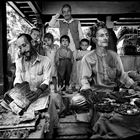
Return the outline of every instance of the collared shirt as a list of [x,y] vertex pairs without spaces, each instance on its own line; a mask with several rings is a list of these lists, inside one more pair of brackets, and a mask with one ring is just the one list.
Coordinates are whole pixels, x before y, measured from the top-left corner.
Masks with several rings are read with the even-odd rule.
[[55,57],[55,63],[57,64],[58,63],[60,59],[70,59],[73,63],[74,58],[73,57],[73,53],[70,48],[68,48],[61,46],[57,51]]
[[122,65],[121,59],[118,54],[110,50],[107,50],[106,54],[102,55],[102,56],[97,53],[95,49],[95,52],[94,50],[92,51],[83,57],[81,64],[82,66],[82,78],[81,82],[82,86],[81,90],[91,88],[89,82],[93,77],[96,86],[97,85],[107,87],[114,87],[116,84],[116,78],[120,80],[120,82],[122,82],[128,88],[135,83],[134,82],[131,78],[130,79],[126,72],[124,72],[123,63]]
[[38,54],[36,59],[31,65],[31,62],[30,61],[26,61],[25,62],[24,57],[20,58],[16,61],[16,70],[15,77],[16,75],[14,82],[14,86],[17,83],[23,83],[21,82],[25,81],[29,82],[30,88],[31,90],[35,91],[37,87],[41,85],[41,84],[45,84],[49,85],[51,72],[51,63],[50,59],[46,56],[43,56]]
[[[59,14],[55,14],[57,15],[52,16],[52,18],[50,22],[49,21],[49,26],[52,27],[56,28],[60,28],[59,19],[58,21]],[[72,37],[72,35],[70,31],[70,29],[68,29],[68,36],[70,37],[70,41],[69,48],[73,51],[77,50],[76,49],[74,41]],[[80,20],[78,24],[79,38],[80,40],[84,37],[83,34],[81,27]],[[69,22],[64,19],[63,22],[70,23],[74,21],[73,17]]]

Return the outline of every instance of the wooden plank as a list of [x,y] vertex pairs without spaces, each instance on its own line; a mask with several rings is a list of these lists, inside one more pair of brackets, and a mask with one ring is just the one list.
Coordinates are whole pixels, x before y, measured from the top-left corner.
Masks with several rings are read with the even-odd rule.
[[68,123],[77,122],[75,116],[76,115],[68,115],[70,116],[66,116],[65,118],[60,118],[60,123],[65,123],[63,122],[67,123],[66,122]]
[[86,135],[77,135],[75,136],[61,136],[55,138],[57,139],[88,139],[90,137]]
[[91,133],[91,129],[89,125],[90,124],[84,123],[61,123],[60,127],[59,127],[57,132],[58,134],[58,136],[64,136],[79,135],[89,135],[87,134]]

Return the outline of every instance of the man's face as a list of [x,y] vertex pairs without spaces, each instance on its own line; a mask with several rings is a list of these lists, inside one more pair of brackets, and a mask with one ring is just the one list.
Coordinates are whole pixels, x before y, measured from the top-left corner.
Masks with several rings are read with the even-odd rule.
[[66,38],[62,38],[62,41],[61,42],[62,46],[67,47],[69,46],[69,43],[67,39]]
[[84,42],[81,42],[80,48],[81,46],[82,50],[85,50],[83,51],[87,50],[87,49],[89,46],[87,42],[86,41],[82,41]]
[[98,30],[96,34],[97,44],[99,47],[107,47],[108,46],[108,42],[109,36],[108,32],[106,28],[102,28]]
[[33,30],[31,34],[32,39],[36,41],[39,41],[40,39],[40,32],[35,30]]
[[53,42],[51,38],[44,38],[44,44],[48,45],[46,46],[50,46],[54,43]]
[[62,10],[62,14],[65,20],[70,20],[71,18],[71,11],[69,7],[64,7]]
[[17,45],[20,50],[20,53],[21,55],[26,57],[28,61],[28,57],[29,59],[30,57],[31,52],[30,54],[31,51],[31,46],[29,45],[31,45],[25,36],[21,36],[21,37],[17,39]]

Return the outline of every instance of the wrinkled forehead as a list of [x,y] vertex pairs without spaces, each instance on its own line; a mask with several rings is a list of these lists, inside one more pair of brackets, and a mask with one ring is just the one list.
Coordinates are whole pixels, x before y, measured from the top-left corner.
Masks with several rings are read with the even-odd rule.
[[25,44],[29,43],[26,37],[25,36],[21,36],[21,37],[17,39],[17,45],[20,46],[23,44]]
[[109,33],[107,32],[109,31],[105,28],[100,28],[102,29],[98,29],[96,33],[96,35],[105,34]]

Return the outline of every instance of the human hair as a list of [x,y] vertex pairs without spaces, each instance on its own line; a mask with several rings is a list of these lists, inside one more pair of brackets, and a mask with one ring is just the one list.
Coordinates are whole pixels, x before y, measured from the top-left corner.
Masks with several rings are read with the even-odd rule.
[[32,53],[37,53],[36,49],[33,47],[32,42],[32,38],[29,34],[23,33],[21,33],[17,38],[17,39],[23,36],[26,37],[26,38],[30,44],[31,50],[32,48]]
[[82,43],[83,42],[87,42],[88,46],[89,44],[89,40],[85,38],[83,38],[80,42],[80,46]]
[[70,44],[70,40],[69,36],[65,35],[64,35],[60,37],[60,43],[62,43],[62,39],[67,39]]
[[39,32],[41,31],[37,28],[32,28],[31,31],[30,35],[31,34],[33,33],[33,31],[38,31]]
[[17,39],[23,36],[26,37],[26,38],[30,44],[32,40],[32,38],[29,34],[23,33],[22,33],[18,35],[20,36],[17,37]]
[[91,37],[95,37],[97,32],[99,31],[97,30],[101,30],[99,29],[104,28],[108,30],[104,22],[103,21],[99,21],[91,27],[90,28],[91,33]]
[[104,28],[108,31],[107,27],[104,22],[101,21],[97,23],[97,26],[95,32],[95,36],[96,36],[98,31],[103,28]]
[[54,40],[54,36],[50,33],[45,33],[44,36],[44,38],[48,38],[52,40],[53,42]]
[[68,4],[64,4],[61,9],[62,13],[63,12],[63,8],[67,7],[71,10],[69,11],[72,11],[72,9],[70,5]]

